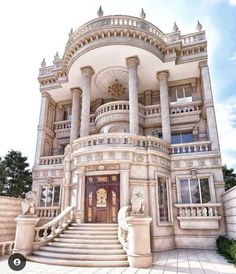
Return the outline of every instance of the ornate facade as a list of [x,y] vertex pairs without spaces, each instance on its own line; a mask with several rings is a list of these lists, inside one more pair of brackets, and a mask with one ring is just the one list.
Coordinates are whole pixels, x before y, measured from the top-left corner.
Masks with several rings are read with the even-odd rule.
[[33,170],[33,188],[37,193],[36,210],[42,222],[58,215],[60,211],[69,206],[75,207],[81,223],[117,223],[119,210],[131,204],[132,193],[137,189],[143,193],[143,205],[144,215],[152,217],[150,238],[152,251],[157,251],[183,247],[192,248],[214,248],[216,238],[225,231],[221,195],[225,192],[221,166],[221,158],[210,78],[207,62],[207,41],[201,25],[198,21],[196,32],[183,36],[175,23],[172,32],[165,34],[157,27],[145,20],[145,14],[141,13],[141,18],[129,16],[103,16],[100,9],[99,17],[85,24],[75,31],[71,30],[63,57],[56,54],[52,65],[47,67],[44,59],[38,76],[42,96],[35,164]]

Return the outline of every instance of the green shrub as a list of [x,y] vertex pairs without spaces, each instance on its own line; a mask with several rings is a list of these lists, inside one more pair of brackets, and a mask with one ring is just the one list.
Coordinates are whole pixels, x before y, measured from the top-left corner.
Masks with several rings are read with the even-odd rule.
[[216,243],[218,250],[219,254],[223,255],[223,256],[231,262],[235,264],[236,264],[236,240],[234,240],[230,239],[225,236],[220,235],[217,239],[216,242]]

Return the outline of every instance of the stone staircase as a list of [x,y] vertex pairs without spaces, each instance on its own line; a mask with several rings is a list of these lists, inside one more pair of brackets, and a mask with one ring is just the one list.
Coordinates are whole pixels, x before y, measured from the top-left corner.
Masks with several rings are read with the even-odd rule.
[[85,223],[81,224],[73,223],[70,226],[45,246],[40,247],[39,250],[35,250],[32,255],[26,257],[28,260],[47,264],[70,266],[93,267],[128,267],[128,262],[126,253],[123,249],[122,246],[118,240],[117,232],[118,226],[117,224],[91,224]]

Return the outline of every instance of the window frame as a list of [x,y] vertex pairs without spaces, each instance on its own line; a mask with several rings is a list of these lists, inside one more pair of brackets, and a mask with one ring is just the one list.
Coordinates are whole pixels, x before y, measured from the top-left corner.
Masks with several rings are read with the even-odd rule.
[[[177,195],[177,200],[178,204],[185,204],[182,202],[181,193],[181,184],[180,180],[188,180],[188,187],[190,184],[190,179],[198,179],[198,183],[200,184],[200,179],[208,179],[209,189],[210,197],[210,201],[207,203],[216,203],[216,196],[214,183],[213,178],[213,174],[197,174],[196,178],[190,175],[180,175],[176,176]],[[189,187],[190,203],[191,204],[195,204],[190,202],[192,201],[191,194],[191,190]],[[200,199],[202,202],[201,192],[201,190],[199,194],[200,195]],[[200,203],[198,204],[202,204],[204,203]]]
[[[61,184],[56,183],[54,184],[41,184],[39,187],[39,192],[40,196],[39,194],[38,206],[41,207],[49,208],[52,207],[58,207],[59,208],[61,204],[61,199],[62,191]],[[45,201],[44,205],[41,205],[41,199],[42,191],[44,187],[47,187],[47,194],[48,192],[48,188],[52,187],[53,188],[52,197],[52,201],[50,206],[47,206]],[[58,204],[59,205],[55,206],[54,203],[55,187],[60,187],[59,195],[59,199]]]
[[[155,190],[156,208],[156,213],[157,225],[160,226],[168,226],[173,225],[173,220],[172,201],[172,195],[171,186],[171,182],[170,178],[165,175],[155,172],[155,179],[156,177],[155,184]],[[159,197],[159,189],[158,191],[159,185],[159,178],[164,179],[165,179],[166,183],[167,199],[168,218],[168,221],[162,221],[160,220],[160,216]]]

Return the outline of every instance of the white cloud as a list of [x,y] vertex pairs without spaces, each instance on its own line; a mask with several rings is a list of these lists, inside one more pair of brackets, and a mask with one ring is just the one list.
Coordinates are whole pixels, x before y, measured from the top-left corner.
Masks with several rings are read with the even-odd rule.
[[236,53],[235,51],[230,59],[231,61],[236,62]]
[[229,3],[230,1],[230,5],[236,5],[236,0],[230,0]]

